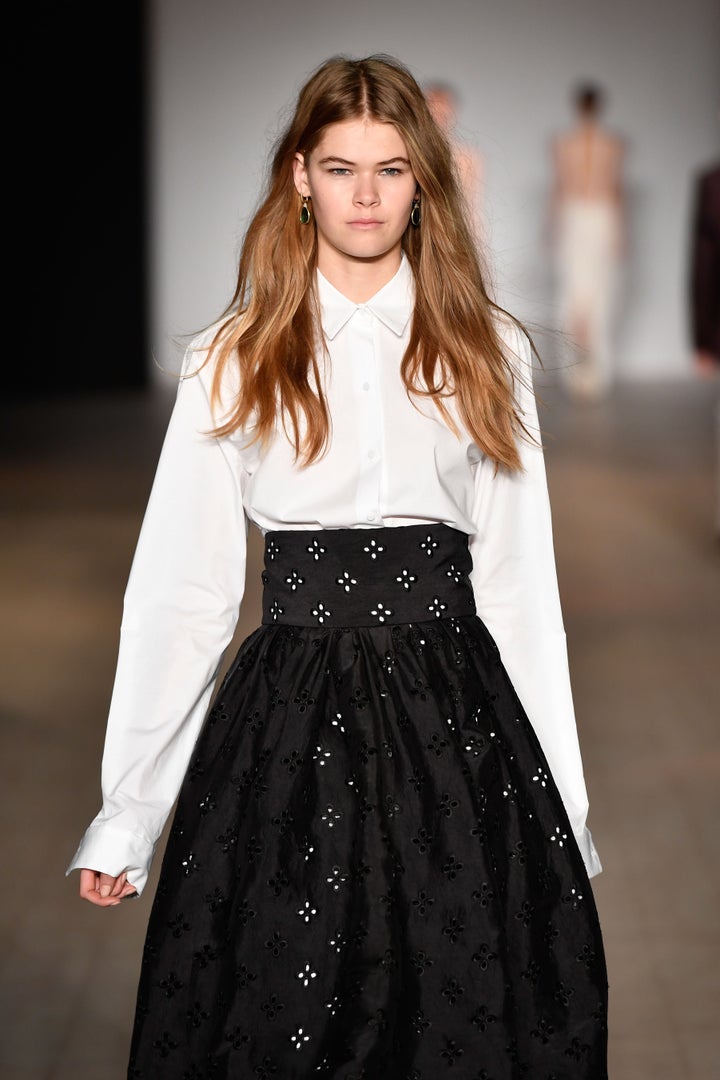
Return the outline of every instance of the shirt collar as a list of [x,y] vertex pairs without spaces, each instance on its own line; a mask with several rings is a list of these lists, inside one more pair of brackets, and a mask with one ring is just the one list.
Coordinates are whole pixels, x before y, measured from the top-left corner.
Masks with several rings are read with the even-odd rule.
[[394,277],[368,301],[364,304],[356,304],[341,293],[317,270],[317,285],[323,331],[328,339],[333,339],[358,309],[367,309],[398,337],[402,336],[412,313],[414,298],[414,287],[413,276],[406,256],[402,253],[400,266]]

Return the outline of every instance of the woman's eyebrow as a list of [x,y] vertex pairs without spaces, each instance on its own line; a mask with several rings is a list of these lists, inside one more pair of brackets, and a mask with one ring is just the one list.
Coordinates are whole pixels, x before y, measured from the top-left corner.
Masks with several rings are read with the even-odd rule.
[[[354,166],[358,163],[336,156],[331,155],[319,160],[318,164],[323,165],[333,163],[345,166]],[[398,156],[393,158],[378,162],[376,166],[388,166],[397,163],[402,163],[409,166],[410,164],[409,160],[403,157]]]

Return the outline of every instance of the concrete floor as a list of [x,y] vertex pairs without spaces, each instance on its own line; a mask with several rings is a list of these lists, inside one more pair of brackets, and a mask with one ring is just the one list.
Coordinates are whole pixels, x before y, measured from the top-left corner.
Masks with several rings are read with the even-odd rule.
[[[547,380],[544,420],[558,564],[580,733],[591,804],[590,824],[606,870],[594,883],[610,967],[610,1080],[716,1080],[720,1075],[720,798],[720,540],[716,523],[717,465],[714,419],[718,387],[693,381],[620,387],[604,405],[570,406]],[[1,414],[2,553],[0,789],[4,799],[0,973],[0,1078],[9,1080],[123,1080],[145,924],[159,861],[144,900],[104,912],[76,899],[77,874],[66,880],[63,873],[80,835],[98,808],[100,755],[115,661],[122,595],[171,400],[162,394],[16,404]],[[251,537],[251,581],[238,628],[238,640],[258,621],[258,536]]]

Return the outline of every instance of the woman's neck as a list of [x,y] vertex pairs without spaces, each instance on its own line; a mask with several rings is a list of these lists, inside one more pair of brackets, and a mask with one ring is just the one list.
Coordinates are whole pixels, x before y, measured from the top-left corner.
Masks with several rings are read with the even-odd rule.
[[368,301],[394,277],[399,268],[402,256],[400,247],[373,259],[352,259],[333,249],[318,252],[318,269],[333,287],[354,303],[360,304]]

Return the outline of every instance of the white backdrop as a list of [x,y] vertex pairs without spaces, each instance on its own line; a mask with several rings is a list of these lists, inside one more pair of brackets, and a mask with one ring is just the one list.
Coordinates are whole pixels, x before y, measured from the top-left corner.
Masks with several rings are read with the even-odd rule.
[[630,251],[624,272],[622,310],[617,335],[617,370],[620,378],[690,377],[687,307],[687,279],[692,182],[697,169],[720,157],[720,6],[716,0],[687,0],[682,5],[646,0],[389,0],[365,0],[360,6],[331,2],[245,4],[239,0],[150,0],[150,280],[151,340],[154,363],[176,371],[180,360],[175,339],[216,318],[231,296],[241,238],[260,191],[268,152],[300,85],[317,65],[336,52],[354,57],[387,52],[405,62],[420,81],[448,80],[460,94],[460,133],[477,147],[486,162],[485,209],[499,301],[523,319],[552,328],[556,320],[548,258],[542,244],[542,222],[549,181],[549,137],[572,121],[570,94],[578,79],[597,79],[608,92],[607,125],[627,138]]

